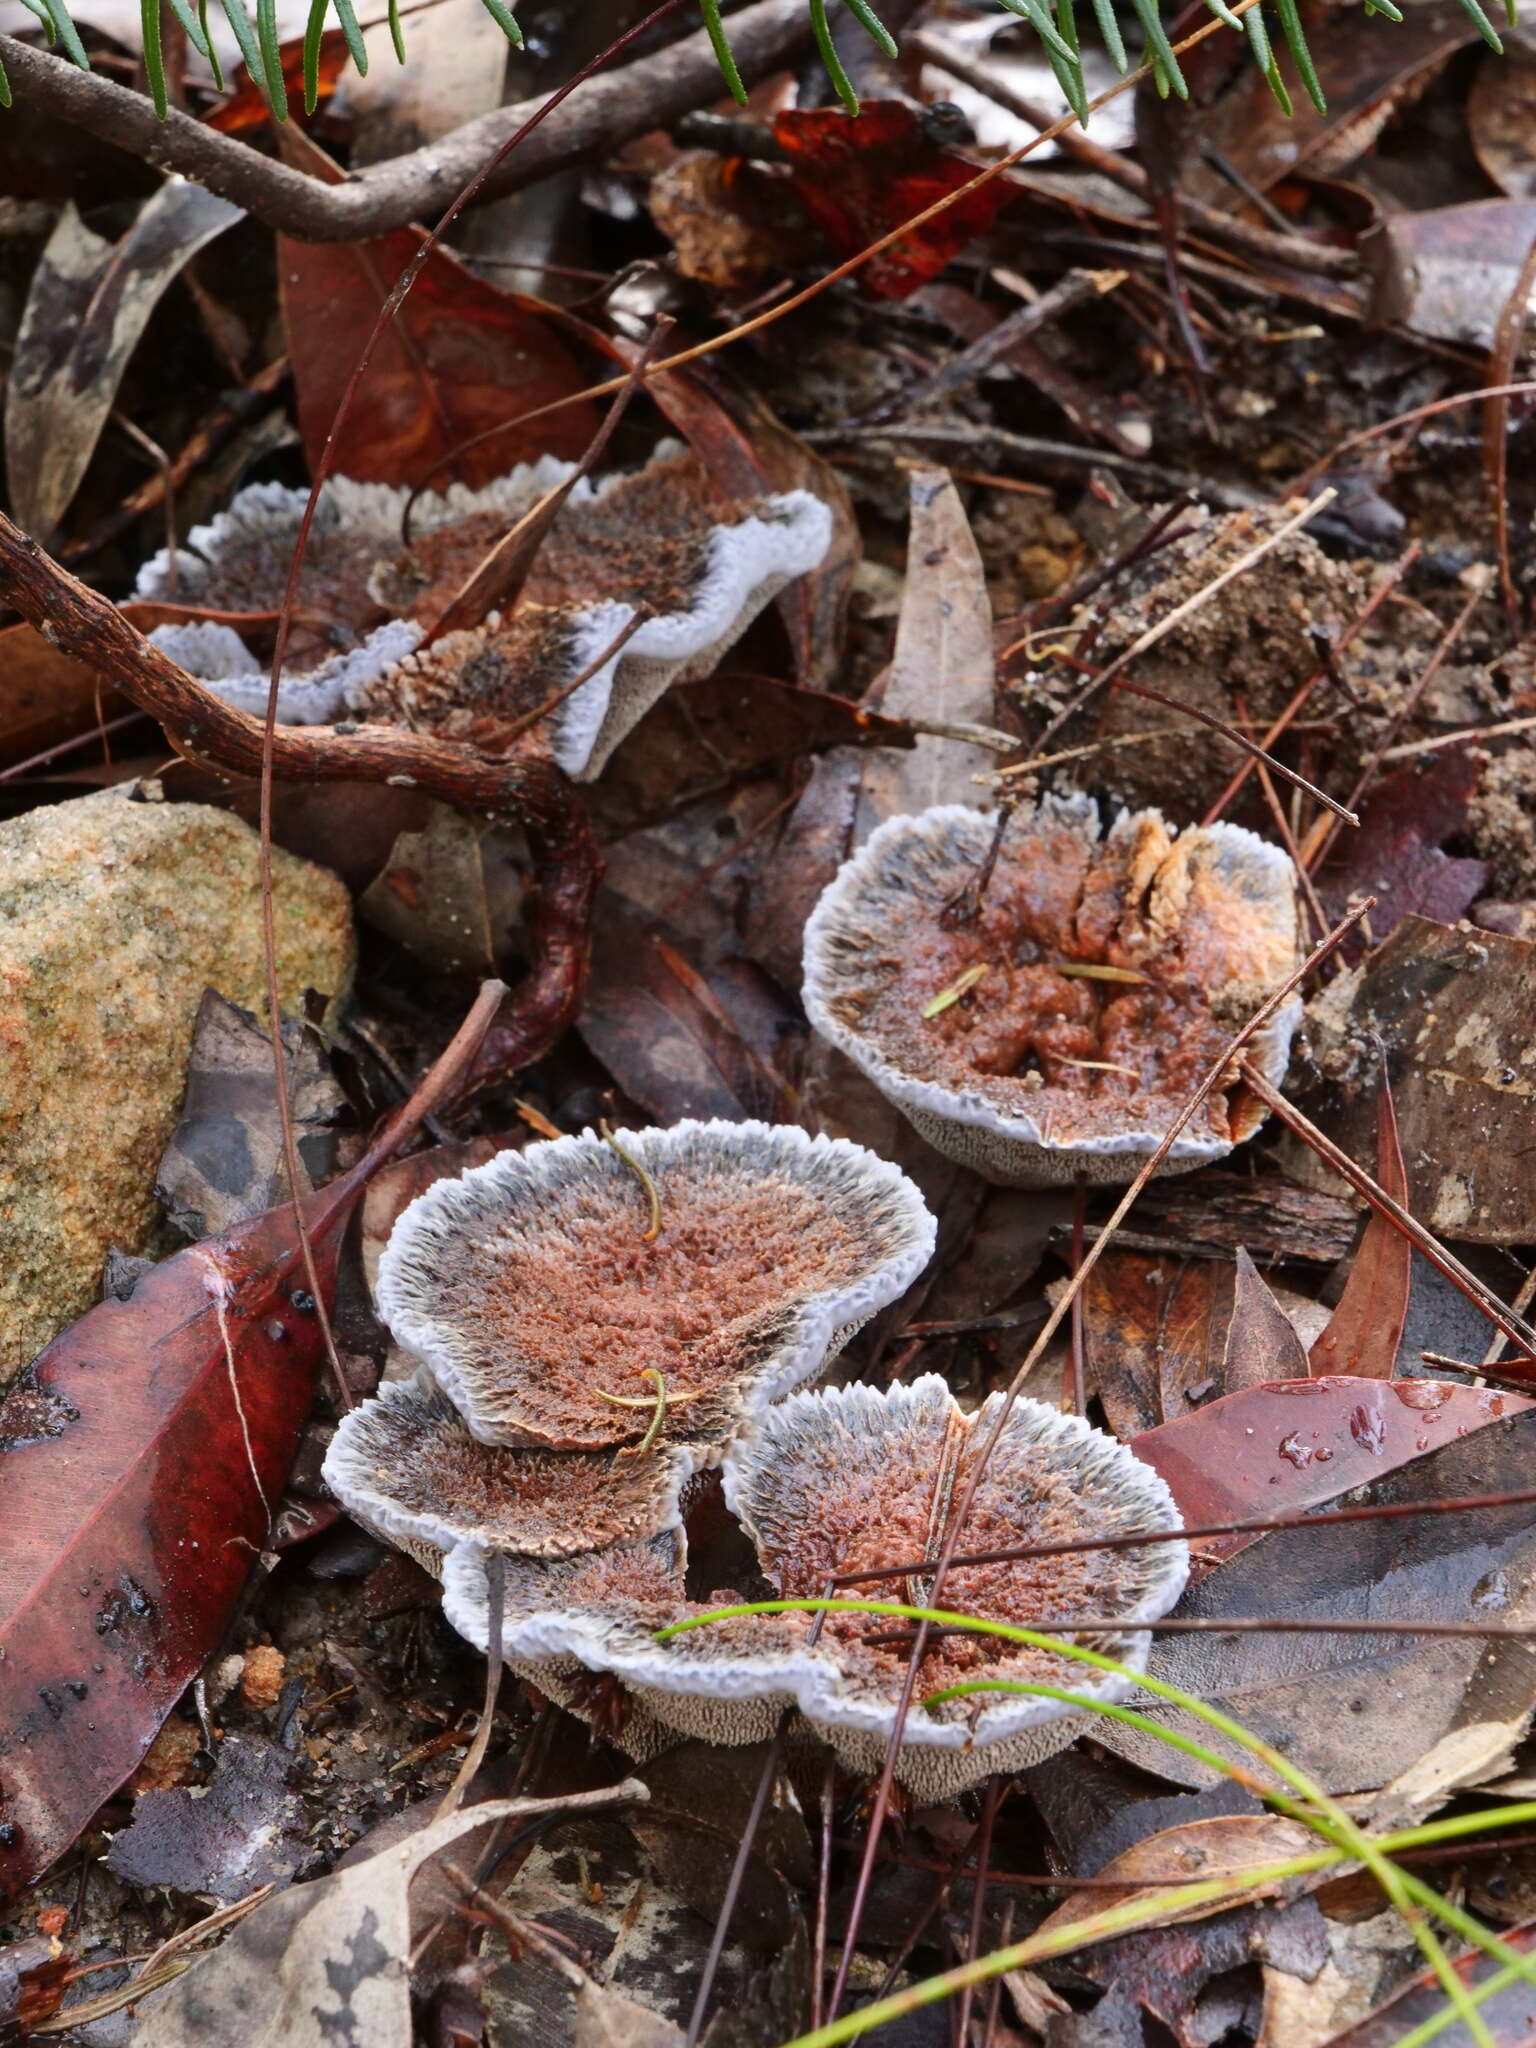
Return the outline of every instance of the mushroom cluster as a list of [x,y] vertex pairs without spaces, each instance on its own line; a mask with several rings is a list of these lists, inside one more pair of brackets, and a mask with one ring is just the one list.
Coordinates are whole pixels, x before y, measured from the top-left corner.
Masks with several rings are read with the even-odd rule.
[[[324,486],[306,553],[277,705],[281,723],[318,725],[352,715],[488,745],[553,699],[545,729],[557,765],[582,780],[596,777],[621,739],[672,683],[708,673],[778,590],[822,561],[832,535],[830,509],[804,489],[737,503],[716,491],[698,460],[665,442],[642,470],[576,482],[543,542],[513,610],[423,644],[494,546],[550,492],[573,477],[574,465],[546,457],[475,491],[456,485],[440,496],[338,478]],[[245,488],[212,523],[192,529],[188,548],[156,554],[139,575],[135,596],[215,611],[237,621],[162,625],[152,636],[167,653],[238,710],[265,712],[267,676],[249,642],[281,608],[306,493],[259,483]]]
[[[590,1133],[505,1155],[426,1191],[400,1217],[379,1269],[380,1310],[419,1368],[343,1420],[325,1463],[328,1483],[355,1517],[441,1577],[448,1620],[483,1650],[498,1612],[506,1663],[590,1716],[603,1679],[623,1709],[603,1725],[639,1757],[689,1734],[725,1744],[761,1740],[788,1708],[857,1770],[876,1767],[893,1729],[910,1650],[889,1621],[851,1613],[718,1615],[722,1607],[765,1598],[818,1600],[843,1575],[874,1572],[873,1596],[921,1605],[932,1587],[931,1559],[956,1502],[969,1497],[965,1549],[1020,1551],[1011,1563],[954,1566],[943,1586],[944,1605],[1023,1625],[1108,1618],[1094,1642],[1135,1671],[1147,1657],[1146,1625],[1176,1601],[1188,1569],[1180,1541],[1030,1557],[1031,1546],[1172,1530],[1177,1511],[1161,1479],[1109,1436],[1037,1402],[992,1400],[968,1416],[936,1376],[885,1389],[808,1387],[860,1324],[909,1285],[932,1256],[934,1221],[902,1173],[857,1146],[789,1128],[712,1122],[624,1134],[623,1149]],[[946,1797],[996,1770],[1015,1770],[1071,1742],[1083,1716],[1055,1699],[984,1693],[924,1704],[955,1682],[1044,1684],[1096,1703],[1122,1697],[1131,1682],[987,1636],[938,1634],[928,1648],[900,1749],[900,1776],[920,1796]],[[690,1551],[690,1527],[712,1532]]]
[[[806,928],[804,999],[815,1029],[862,1068],[933,1146],[1003,1184],[1031,1186],[1081,1176],[1098,1183],[1130,1180],[1244,1021],[1285,982],[1299,960],[1295,876],[1288,855],[1245,829],[1223,823],[1173,833],[1157,812],[1122,813],[1105,832],[1090,797],[1046,796],[1011,819],[976,915],[956,914],[988,856],[995,820],[960,805],[884,822],[825,890]],[[1182,1171],[1223,1155],[1262,1124],[1263,1106],[1235,1081],[1214,1091],[1172,1146],[1162,1171]],[[1253,1037],[1247,1056],[1278,1085],[1302,1007],[1289,999]]]

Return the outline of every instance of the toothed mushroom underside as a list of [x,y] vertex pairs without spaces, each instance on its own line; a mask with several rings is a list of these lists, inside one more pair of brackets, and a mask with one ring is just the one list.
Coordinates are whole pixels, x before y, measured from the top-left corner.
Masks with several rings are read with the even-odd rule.
[[[503,1652],[512,1663],[573,1690],[573,1668],[615,1677],[639,1707],[644,1740],[659,1726],[722,1744],[763,1740],[789,1707],[856,1772],[878,1772],[894,1727],[910,1646],[899,1620],[856,1614],[829,1614],[818,1631],[812,1614],[756,1615],[709,1622],[658,1640],[658,1632],[737,1599],[728,1588],[703,1605],[685,1596],[686,1536],[675,1529],[586,1557],[509,1560],[503,1568]],[[930,1556],[998,1418],[1000,1396],[966,1418],[941,1379],[929,1375],[908,1386],[804,1391],[769,1409],[725,1457],[725,1500],[756,1545],[761,1572],[779,1598],[818,1598],[834,1576]],[[965,1633],[935,1637],[924,1658],[898,1755],[898,1776],[921,1799],[949,1798],[995,1772],[1015,1772],[1062,1749],[1091,1725],[1091,1705],[1125,1698],[1135,1679],[1100,1672],[1054,1653]],[[1176,1509],[1161,1479],[1111,1438],[1040,1403],[1021,1401],[1007,1417],[966,1522],[966,1545],[980,1550],[1176,1528]],[[1144,1667],[1150,1640],[1143,1627],[1174,1605],[1188,1575],[1186,1547],[1178,1541],[954,1570],[944,1583],[943,1606],[1026,1627],[1108,1617],[1118,1626],[1084,1640],[1137,1672]],[[444,1562],[444,1613],[468,1640],[484,1649],[490,1633],[486,1552],[465,1542]],[[932,1582],[921,1574],[869,1584],[869,1596],[922,1605]],[[1087,1710],[1038,1694],[980,1691],[942,1702],[933,1697],[956,1685],[1050,1687],[1089,1702]]]
[[[281,723],[318,725],[356,716],[489,746],[591,667],[592,675],[550,711],[541,725],[558,766],[582,780],[596,777],[619,742],[672,683],[707,674],[779,589],[823,560],[832,534],[830,509],[803,489],[738,504],[716,494],[697,460],[666,443],[643,470],[597,482],[579,480],[541,547],[514,610],[420,648],[427,630],[499,540],[552,489],[571,477],[574,466],[547,457],[475,492],[456,485],[442,496],[337,478],[323,488],[306,557],[277,709]],[[307,494],[260,483],[244,489],[212,523],[192,530],[188,549],[156,554],[139,575],[136,596],[234,614],[279,611]],[[229,623],[194,623],[157,628],[154,642],[238,710],[264,715],[269,679],[245,637]],[[643,620],[620,649],[608,652],[637,617]]]
[[[1132,1179],[1237,1030],[1292,972],[1299,956],[1295,880],[1290,858],[1249,831],[1223,823],[1173,833],[1157,812],[1122,813],[1105,833],[1087,796],[1048,797],[1014,814],[977,915],[955,915],[956,899],[977,879],[996,821],[964,806],[943,806],[883,823],[824,891],[805,931],[805,1007],[818,1033],[855,1061],[933,1146],[998,1182],[1029,1187],[1083,1176],[1101,1184]],[[1265,1112],[1244,1088],[1217,1088],[1174,1143],[1161,1172],[1180,1172],[1223,1155],[1258,1129]],[[1290,998],[1252,1038],[1246,1054],[1277,1085],[1283,1079],[1302,1005]]]

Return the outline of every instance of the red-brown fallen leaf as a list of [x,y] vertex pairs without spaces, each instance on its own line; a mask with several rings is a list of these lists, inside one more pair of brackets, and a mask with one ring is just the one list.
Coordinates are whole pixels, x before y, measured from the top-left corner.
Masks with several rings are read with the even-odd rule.
[[[976,177],[979,166],[929,138],[918,114],[901,101],[866,101],[856,119],[834,109],[787,110],[774,117],[773,135],[791,161],[800,199],[839,255],[849,256]],[[1014,192],[1006,179],[998,177],[859,269],[858,283],[871,297],[905,298],[940,273],[961,248],[987,229]]]
[[1233,1301],[1222,1364],[1222,1392],[1231,1393],[1247,1387],[1303,1375],[1307,1370],[1307,1355],[1296,1329],[1256,1267],[1246,1248],[1239,1247],[1236,1255]]
[[[131,1773],[183,1690],[215,1647],[263,1545],[313,1393],[323,1347],[288,1205],[180,1253],[147,1273],[127,1301],[106,1300],[54,1341],[14,1386],[0,1410],[0,1888],[7,1897],[48,1867]],[[333,1284],[339,1239],[362,1186],[355,1169],[305,1205],[321,1285]]]
[[[1329,916],[1338,919],[1352,900],[1369,893],[1378,899],[1370,915],[1371,943],[1379,946],[1411,914],[1453,925],[1488,886],[1489,864],[1467,856],[1448,856],[1442,849],[1447,841],[1466,836],[1468,802],[1478,784],[1483,764],[1475,749],[1460,746],[1405,765],[1373,786],[1362,806],[1360,830],[1339,837],[1318,875],[1318,893]],[[1351,964],[1368,949],[1363,940],[1346,943],[1344,956]]]
[[[1391,1379],[1407,1316],[1412,1280],[1413,1247],[1406,1234],[1378,1212],[1372,1211],[1337,1308],[1309,1352],[1309,1371],[1316,1376],[1342,1368],[1357,1376]],[[1384,1074],[1377,1100],[1377,1181],[1384,1191],[1400,1204],[1408,1205],[1409,1191],[1390,1088]]]
[[[532,300],[500,292],[439,246],[432,254],[381,341],[343,426],[334,464],[335,473],[362,480],[443,488],[455,477],[475,488],[544,453],[577,459],[597,428],[590,404],[571,404],[542,419],[477,442],[439,473],[432,467],[473,437],[581,389],[590,381]],[[299,428],[311,470],[317,465],[349,378],[391,288],[426,236],[410,227],[376,240],[343,246],[278,241],[281,306],[294,373]]]
[[[1131,1439],[1130,1448],[1164,1477],[1187,1526],[1288,1515],[1315,1507],[1502,1417],[1510,1416],[1536,1405],[1520,1395],[1424,1379],[1390,1380],[1334,1376],[1272,1383],[1226,1395],[1188,1416],[1164,1423]],[[1258,1538],[1237,1534],[1200,1540],[1195,1548],[1201,1564],[1225,1560]]]
[[[265,93],[242,65],[230,76],[231,96],[205,117],[205,125],[227,134],[246,133],[271,121]],[[348,56],[346,39],[339,27],[325,30],[320,41],[318,65],[318,102],[322,106],[334,95]],[[282,44],[279,52],[283,79],[291,113],[299,114],[303,104],[304,37],[295,37]]]

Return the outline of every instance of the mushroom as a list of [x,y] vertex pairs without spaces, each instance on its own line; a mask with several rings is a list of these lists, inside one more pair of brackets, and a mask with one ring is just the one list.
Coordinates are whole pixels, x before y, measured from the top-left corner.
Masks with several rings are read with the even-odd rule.
[[419,1369],[410,1379],[382,1384],[378,1392],[342,1418],[322,1467],[327,1484],[353,1518],[440,1576],[445,1556],[461,1542],[532,1558],[561,1558],[655,1536],[680,1525],[679,1493],[693,1462],[686,1451],[663,1447],[642,1455],[504,1450],[473,1438],[449,1399],[425,1372]]
[[[976,917],[957,916],[950,908],[984,863],[996,821],[964,806],[941,806],[882,824],[826,888],[806,927],[804,1000],[814,1028],[858,1065],[934,1147],[1002,1184],[1032,1187],[1081,1175],[1098,1184],[1130,1180],[1240,1025],[1290,975],[1299,955],[1294,871],[1286,854],[1244,829],[1224,823],[1172,833],[1157,812],[1122,813],[1106,833],[1088,796],[1046,796],[1013,817]],[[1251,1094],[1235,1085],[1216,1090],[1174,1143],[1160,1171],[1174,1173],[1222,1156],[1260,1127],[1265,1111]],[[1248,1057],[1277,1084],[1283,1078],[1302,1004],[1289,999],[1251,1040]]]
[[[928,1375],[881,1391],[861,1384],[798,1395],[765,1413],[749,1438],[730,1447],[723,1470],[726,1500],[756,1544],[763,1571],[784,1597],[818,1598],[843,1575],[933,1557],[995,1428],[1005,1397],[994,1394],[973,1414],[963,1413],[942,1377]],[[925,1698],[959,1681],[999,1680],[1046,1684],[1107,1704],[1126,1698],[1135,1683],[1052,1653],[965,1632],[932,1639],[903,1728],[896,1772],[919,1798],[948,1798],[994,1772],[1017,1772],[1065,1747],[1090,1725],[1090,1718],[1050,1698],[982,1694],[928,1708]],[[960,1554],[1178,1528],[1179,1513],[1163,1478],[1112,1437],[1046,1404],[1019,1398],[1006,1414],[964,1524]],[[1144,1669],[1152,1639],[1139,1625],[1159,1618],[1177,1602],[1189,1574],[1186,1544],[1167,1542],[950,1569],[941,1586],[943,1608],[1026,1627],[1106,1616],[1124,1626],[1083,1641],[1137,1671]],[[800,1708],[853,1770],[878,1771],[887,1750],[910,1653],[906,1643],[874,1644],[869,1638],[903,1634],[901,1624],[857,1613],[828,1613],[821,1632],[816,1684],[799,1692]],[[932,1578],[916,1574],[842,1587],[843,1593],[916,1605],[930,1604]]]
[[[673,681],[707,673],[780,588],[821,561],[831,540],[831,511],[801,489],[740,505],[715,493],[697,460],[665,442],[641,471],[576,483],[534,561],[515,610],[417,651],[426,633],[498,540],[575,468],[549,457],[480,489],[421,495],[338,477],[324,486],[306,558],[277,712],[282,723],[323,724],[349,713],[494,746],[497,732],[543,704],[596,662],[595,672],[549,714],[549,745],[559,767],[584,780],[597,775],[618,743]],[[163,550],[143,567],[135,595],[234,613],[272,613],[280,607],[307,494],[255,484],[173,555]],[[151,637],[238,710],[265,711],[268,679],[235,626],[215,622],[162,626]],[[644,621],[608,660],[600,658],[637,615]],[[415,538],[401,546],[407,505]]]
[[[887,1619],[829,1612],[818,1629],[810,1613],[736,1616],[663,1637],[666,1627],[710,1612],[684,1596],[685,1537],[672,1532],[585,1558],[510,1560],[503,1582],[503,1652],[510,1663],[573,1689],[578,1668],[616,1677],[640,1706],[645,1732],[661,1725],[722,1744],[762,1740],[789,1706],[859,1772],[878,1770],[895,1723],[909,1649],[868,1639],[893,1632]],[[761,1570],[784,1597],[818,1599],[836,1576],[929,1557],[997,1419],[1001,1395],[966,1417],[940,1377],[879,1390],[860,1385],[799,1393],[765,1411],[724,1459],[725,1499],[757,1546]],[[920,1798],[949,1798],[995,1772],[1020,1770],[1068,1745],[1092,1718],[1050,1698],[984,1694],[927,1707],[924,1698],[962,1679],[1050,1684],[1096,1702],[1115,1703],[1134,1689],[1132,1678],[1099,1673],[1060,1655],[970,1634],[938,1635],[927,1650],[898,1755],[897,1774]],[[966,1522],[964,1551],[1176,1529],[1178,1514],[1163,1479],[1112,1438],[1041,1403],[1020,1400],[1007,1415]],[[1150,1640],[1143,1626],[1173,1606],[1188,1576],[1187,1546],[1178,1541],[952,1569],[942,1589],[945,1607],[1025,1626],[1110,1615],[1118,1626],[1088,1640],[1135,1671],[1144,1668]],[[444,1613],[481,1649],[490,1640],[487,1552],[463,1542],[444,1564]],[[867,1583],[868,1596],[924,1604],[931,1581],[920,1575]]]
[[854,1144],[755,1122],[687,1121],[670,1128],[625,1132],[621,1146],[590,1133],[503,1153],[456,1179],[437,1182],[402,1212],[379,1264],[378,1306],[396,1338],[422,1360],[482,1443],[559,1450],[611,1450],[642,1440],[686,1445],[706,1464],[768,1404],[817,1373],[869,1316],[902,1293],[930,1259],[936,1227],[915,1187],[894,1167]]

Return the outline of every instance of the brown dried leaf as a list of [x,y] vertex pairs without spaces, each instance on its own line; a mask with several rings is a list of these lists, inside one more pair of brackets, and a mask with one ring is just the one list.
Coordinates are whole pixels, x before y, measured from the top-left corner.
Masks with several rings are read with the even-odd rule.
[[73,203],[67,204],[35,271],[9,371],[5,410],[6,468],[15,519],[32,535],[46,543],[74,497],[113,405],[123,371],[160,297],[190,258],[244,215],[241,209],[192,181],[174,177],[147,201],[121,242],[111,244],[85,227]]
[[[1309,1370],[1316,1375],[1343,1371],[1360,1377],[1392,1378],[1408,1312],[1413,1273],[1413,1246],[1406,1233],[1373,1209],[1354,1258],[1344,1292],[1331,1319],[1309,1353]],[[1399,1204],[1408,1204],[1409,1192],[1389,1083],[1384,1078],[1377,1097],[1377,1182]]]
[[[1532,942],[1486,931],[1452,928],[1411,915],[1360,966],[1336,980],[1311,1008],[1310,1029],[1315,1058],[1330,1080],[1308,1112],[1351,1156],[1369,1168],[1375,1153],[1376,1041],[1384,1048],[1413,1214],[1438,1236],[1475,1244],[1528,1244],[1536,1240],[1536,1095],[1531,1083]],[[1314,1186],[1334,1185],[1306,1146],[1287,1136],[1279,1151],[1287,1171]]]
[[1292,1322],[1258,1272],[1246,1248],[1239,1247],[1236,1256],[1234,1295],[1222,1364],[1222,1392],[1229,1393],[1268,1382],[1307,1376],[1307,1353]]
[[[884,716],[993,725],[995,678],[991,610],[981,558],[954,484],[945,470],[924,469],[912,471],[906,578],[893,661],[879,703]],[[996,756],[986,749],[964,741],[922,735],[908,755],[876,757],[865,766],[855,831],[856,844],[888,817],[916,813],[942,802],[978,805],[983,795],[971,778],[996,766]]]
[[[1099,1870],[1093,1890],[1070,1894],[1044,1921],[1038,1933],[1071,1926],[1098,1913],[1140,1899],[1154,1900],[1164,1884],[1239,1878],[1247,1870],[1282,1862],[1317,1848],[1317,1835],[1303,1824],[1271,1813],[1221,1815],[1193,1820],[1146,1837]],[[1243,1904],[1283,1895],[1287,1887],[1284,1880],[1267,1880],[1221,1901],[1168,1912],[1157,1924],[1170,1925],[1208,1918]],[[1123,1880],[1122,1890],[1106,1890],[1107,1880]]]
[[1189,1413],[1192,1403],[1220,1392],[1224,1358],[1223,1333],[1231,1297],[1230,1269],[1222,1262],[1110,1249],[1096,1262],[1083,1290],[1083,1325],[1090,1374],[1099,1391],[1109,1427],[1123,1440]]
[[1523,32],[1507,35],[1502,57],[1489,52],[1480,62],[1477,76],[1467,97],[1466,116],[1472,147],[1491,182],[1506,195],[1529,200],[1536,199],[1536,49]]

